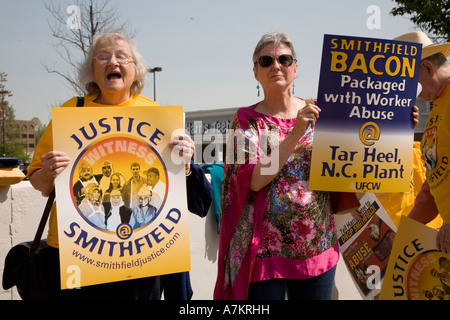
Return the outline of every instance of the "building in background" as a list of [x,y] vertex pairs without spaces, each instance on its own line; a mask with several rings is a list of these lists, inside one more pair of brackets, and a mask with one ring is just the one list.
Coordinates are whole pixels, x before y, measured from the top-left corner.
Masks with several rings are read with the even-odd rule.
[[238,108],[227,108],[212,110],[187,112],[185,118],[185,127],[186,131],[194,141],[196,150],[193,159],[196,164],[206,163],[223,163],[225,158],[226,143],[232,120]]

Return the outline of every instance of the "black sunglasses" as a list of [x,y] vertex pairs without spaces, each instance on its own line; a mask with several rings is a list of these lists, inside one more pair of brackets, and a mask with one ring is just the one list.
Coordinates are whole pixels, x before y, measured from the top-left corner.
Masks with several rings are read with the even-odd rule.
[[287,54],[283,54],[278,57],[275,58],[271,56],[263,56],[259,57],[257,61],[261,67],[265,68],[268,67],[272,66],[275,60],[276,59],[279,63],[280,64],[285,67],[291,66],[291,65],[298,60],[294,59],[292,55]]

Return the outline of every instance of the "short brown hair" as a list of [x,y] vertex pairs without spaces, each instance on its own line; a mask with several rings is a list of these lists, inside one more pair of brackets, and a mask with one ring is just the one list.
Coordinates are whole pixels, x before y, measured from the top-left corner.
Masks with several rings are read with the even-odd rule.
[[445,56],[445,55],[440,52],[437,53],[426,58],[421,61],[429,61],[431,62],[438,67],[440,67],[446,63],[448,62],[446,57]]

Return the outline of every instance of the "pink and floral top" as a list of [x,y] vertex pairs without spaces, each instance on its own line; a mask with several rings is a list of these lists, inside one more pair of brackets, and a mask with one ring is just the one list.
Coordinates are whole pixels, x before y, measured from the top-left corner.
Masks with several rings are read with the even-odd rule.
[[308,189],[313,132],[310,127],[300,140],[291,155],[274,180],[264,188],[256,192],[249,189],[250,182],[255,164],[267,154],[272,162],[278,159],[277,154],[272,157],[272,152],[293,128],[296,119],[283,119],[272,117],[256,112],[254,106],[239,109],[234,118],[227,146],[227,158],[225,164],[222,198],[222,207],[219,252],[218,276],[215,292],[215,299],[246,299],[250,282],[279,278],[304,279],[320,275],[336,265],[339,257],[339,252],[335,224],[330,202],[330,193],[322,191],[312,191]]

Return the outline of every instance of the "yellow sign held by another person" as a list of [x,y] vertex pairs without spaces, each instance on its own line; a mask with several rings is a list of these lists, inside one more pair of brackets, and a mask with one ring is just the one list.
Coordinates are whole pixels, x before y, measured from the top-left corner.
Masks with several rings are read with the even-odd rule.
[[436,239],[437,231],[409,218],[402,216],[390,256],[388,265],[379,297],[380,300],[450,300],[450,254],[445,254],[437,250],[436,245]]

